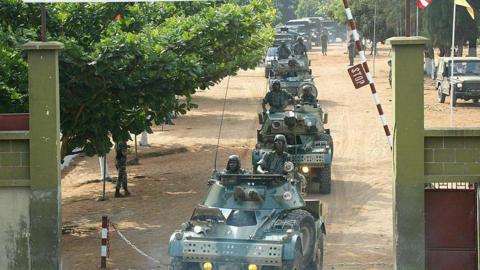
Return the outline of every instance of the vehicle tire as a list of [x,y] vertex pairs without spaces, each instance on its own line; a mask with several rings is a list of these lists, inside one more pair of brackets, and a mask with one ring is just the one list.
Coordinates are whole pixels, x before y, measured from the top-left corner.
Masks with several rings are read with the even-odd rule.
[[332,156],[332,160],[333,162],[334,146],[333,140],[330,134],[323,133],[325,134],[319,134],[318,139],[322,141],[327,141],[330,147]]
[[330,194],[331,192],[331,164],[327,165],[320,171],[319,176],[319,185],[320,183],[319,192],[321,194]]
[[441,88],[439,86],[438,88],[438,99],[439,103],[444,103],[446,98],[446,95],[445,94],[441,92]]
[[311,267],[307,267],[306,269],[317,270],[323,270],[324,249],[324,237],[323,233],[321,233],[318,239],[318,244],[316,252],[315,260]]
[[313,216],[308,212],[301,209],[297,209],[290,212],[285,219],[290,220],[295,220],[299,226],[302,235],[301,240],[301,244],[300,248],[301,252],[301,261],[300,263],[302,267],[305,266],[312,265],[314,260],[315,250],[315,243],[316,235],[315,224]]
[[283,264],[280,270],[307,270],[303,267],[302,260],[303,258],[301,245],[298,241],[295,248],[295,251],[294,260],[287,260],[283,261]]
[[479,99],[473,99],[473,101],[472,99],[473,103],[478,103],[479,101]]
[[198,263],[196,263],[184,262],[181,257],[172,257],[170,265],[169,270],[201,270],[201,269]]

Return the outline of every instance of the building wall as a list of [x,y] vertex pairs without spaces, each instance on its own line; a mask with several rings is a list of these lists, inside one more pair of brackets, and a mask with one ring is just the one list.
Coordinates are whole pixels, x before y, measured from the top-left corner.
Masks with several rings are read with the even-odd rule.
[[480,130],[476,129],[429,129],[425,131],[425,176],[444,175],[449,175],[476,176],[480,175]]

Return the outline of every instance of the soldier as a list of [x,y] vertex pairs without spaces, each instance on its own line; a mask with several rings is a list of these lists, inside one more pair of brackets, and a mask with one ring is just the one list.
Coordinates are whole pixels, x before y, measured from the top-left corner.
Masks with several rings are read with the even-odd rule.
[[272,90],[268,92],[262,102],[262,107],[264,114],[267,110],[266,109],[266,104],[269,104],[270,108],[269,111],[272,112],[279,112],[284,111],[285,107],[290,103],[293,102],[293,98],[291,94],[286,91],[281,89],[280,81],[277,79],[273,81],[272,86]]
[[245,169],[241,168],[241,161],[239,156],[237,155],[231,155],[228,160],[226,168],[224,171],[225,174],[248,174],[248,173]]
[[[121,197],[128,196],[131,194],[128,190],[127,181],[127,173],[126,169],[127,157],[127,146],[126,142],[121,142],[117,143],[115,148],[116,152],[116,167],[118,171],[118,179],[116,184],[116,188],[114,197]],[[123,196],[120,192],[120,188],[123,187],[125,193]]]
[[307,85],[303,87],[303,92],[301,100],[302,105],[303,104],[312,104],[312,105],[317,103],[317,99],[316,98],[312,93],[313,90],[311,86],[309,85]]
[[349,62],[350,60],[349,66],[353,66],[354,62],[354,58],[356,53],[355,48],[355,42],[352,34],[351,36],[350,34],[350,39],[348,43],[348,48]]
[[321,36],[321,40],[322,54],[325,56],[327,56],[328,37],[328,32],[324,31]]
[[262,174],[284,174],[284,166],[285,162],[290,161],[290,155],[285,151],[287,146],[287,142],[285,136],[281,134],[277,134],[274,139],[274,147],[272,152],[265,153],[261,160],[258,163],[257,171]]
[[282,42],[280,46],[279,46],[277,50],[278,50],[278,58],[281,59],[288,59],[288,58],[291,54],[291,50],[287,47],[285,42]]
[[307,49],[305,45],[303,43],[303,39],[302,37],[298,37],[296,42],[293,47],[293,51],[295,55],[306,55]]

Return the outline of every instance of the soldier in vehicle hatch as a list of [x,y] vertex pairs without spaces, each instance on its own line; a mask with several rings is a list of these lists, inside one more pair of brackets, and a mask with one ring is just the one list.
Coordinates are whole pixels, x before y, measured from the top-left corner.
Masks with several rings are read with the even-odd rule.
[[287,46],[285,42],[282,42],[280,46],[279,46],[277,50],[278,50],[278,58],[281,59],[288,59],[291,54],[291,51]]
[[[130,194],[127,184],[127,173],[126,169],[127,161],[127,146],[126,142],[120,142],[115,145],[116,154],[116,167],[118,171],[118,179],[116,185],[115,193],[114,197],[120,197],[129,196]],[[120,190],[123,186],[124,191],[124,195],[120,194]]]
[[301,103],[304,104],[308,104],[313,105],[317,103],[317,99],[316,98],[312,93],[312,87],[308,85],[307,85],[303,87],[303,93],[301,99]]
[[245,169],[241,168],[241,161],[239,156],[237,155],[230,155],[228,160],[226,168],[223,172],[223,173],[228,174],[248,174],[248,173]]
[[284,174],[284,167],[285,163],[291,159],[290,155],[286,152],[287,142],[285,136],[281,134],[277,134],[274,139],[274,143],[273,150],[275,151],[265,153],[261,160],[258,163],[257,171],[262,174]]
[[307,49],[305,45],[303,43],[303,39],[302,37],[298,37],[296,42],[293,47],[293,51],[295,55],[302,55],[300,56],[306,55],[307,51]]
[[267,110],[266,109],[266,105],[267,103],[270,107],[269,111],[272,112],[282,112],[288,104],[293,102],[293,98],[291,94],[286,91],[281,89],[280,81],[278,80],[274,80],[272,84],[272,90],[268,92],[262,102],[262,107],[264,114]]

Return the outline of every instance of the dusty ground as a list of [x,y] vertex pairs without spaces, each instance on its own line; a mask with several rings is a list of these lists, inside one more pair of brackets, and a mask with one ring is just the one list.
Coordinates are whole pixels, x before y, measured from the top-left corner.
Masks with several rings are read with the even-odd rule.
[[[200,202],[206,190],[206,180],[213,167],[217,137],[225,92],[228,84],[228,95],[218,158],[218,167],[223,167],[227,156],[232,153],[240,153],[244,166],[250,168],[250,149],[254,148],[257,124],[256,112],[260,110],[260,101],[266,90],[266,80],[263,76],[263,68],[243,72],[210,90],[196,94],[194,100],[199,104],[199,108],[175,120],[176,125],[156,129],[154,135],[150,136],[151,147],[139,149],[141,158],[140,165],[129,167],[129,184],[133,196],[125,199],[112,199],[113,184],[107,183],[107,201],[99,202],[95,200],[101,193],[102,187],[98,180],[98,159],[81,157],[76,160],[76,164],[63,174],[63,221],[71,233],[64,235],[63,259],[64,269],[97,269],[99,264],[100,242],[99,236],[100,220],[103,214],[109,215],[126,237],[142,250],[161,261],[160,266],[139,255],[112,232],[109,265],[110,269],[167,269],[168,257],[166,253],[169,236],[184,221],[189,217],[194,206]],[[347,58],[344,45],[332,45],[327,58],[316,50],[311,53],[313,73],[320,91],[321,104],[328,110],[331,130],[335,145],[332,195],[318,196],[328,204],[327,235],[325,264],[327,269],[392,269],[392,213],[391,154],[368,88],[354,89],[346,73]],[[438,104],[432,81],[426,81],[425,100],[426,127],[450,126],[448,97],[446,104]],[[385,47],[377,58],[376,69],[376,83],[387,117],[391,117],[391,92],[387,78],[387,67],[388,51]],[[460,101],[455,111],[455,126],[479,127],[478,106]],[[113,161],[110,155],[110,171],[114,172]]]

